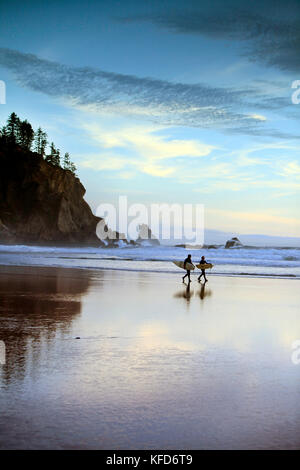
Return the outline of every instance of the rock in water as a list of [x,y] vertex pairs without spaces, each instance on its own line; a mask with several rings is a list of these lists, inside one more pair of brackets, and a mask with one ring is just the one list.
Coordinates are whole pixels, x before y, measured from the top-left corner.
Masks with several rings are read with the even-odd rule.
[[39,154],[23,150],[17,146],[0,145],[0,243],[21,243],[53,245],[59,244],[90,245],[100,246],[101,242],[96,235],[96,226],[101,219],[93,215],[92,211],[84,199],[85,189],[78,178],[70,171],[46,162]]
[[148,226],[147,224],[140,224],[138,228],[139,229],[139,233],[138,237],[136,241],[136,244],[141,245],[145,244],[146,245],[151,245],[156,246],[160,245],[160,243],[158,239],[153,235],[151,230]]
[[239,239],[237,237],[233,237],[232,239],[227,241],[225,247],[225,248],[229,248],[239,246],[243,246]]

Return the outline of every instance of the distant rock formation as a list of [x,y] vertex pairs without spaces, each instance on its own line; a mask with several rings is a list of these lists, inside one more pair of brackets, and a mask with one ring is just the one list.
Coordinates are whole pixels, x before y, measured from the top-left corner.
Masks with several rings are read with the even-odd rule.
[[47,162],[38,154],[22,148],[16,145],[7,145],[0,142],[0,243],[11,244],[74,245],[105,246],[96,235],[96,227],[101,218],[94,216],[90,208],[84,199],[85,189],[78,178],[71,171],[66,170]]
[[203,248],[206,249],[217,249],[221,247],[222,247],[222,245],[214,244],[210,244],[208,245],[203,245]]
[[151,230],[148,226],[147,224],[140,224],[138,228],[139,229],[139,233],[138,237],[135,242],[139,245],[143,244],[146,245],[158,246],[160,243],[158,239],[153,235]]
[[226,250],[228,248],[230,248],[238,246],[243,246],[239,239],[236,237],[234,237],[232,238],[226,242],[225,246]]
[[186,243],[182,244],[176,244],[175,247],[179,247],[189,249],[197,249],[197,250],[205,248],[205,246],[204,245],[196,244],[191,244]]

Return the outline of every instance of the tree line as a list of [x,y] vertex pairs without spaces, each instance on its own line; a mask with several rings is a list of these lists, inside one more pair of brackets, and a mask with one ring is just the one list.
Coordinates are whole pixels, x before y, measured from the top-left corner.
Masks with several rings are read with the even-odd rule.
[[76,173],[76,168],[75,163],[71,162],[69,152],[65,153],[62,158],[60,154],[60,150],[56,148],[53,142],[50,143],[50,153],[46,155],[46,148],[49,143],[47,133],[43,131],[40,126],[35,132],[28,120],[22,121],[13,111],[7,119],[7,123],[0,131],[0,137],[2,141],[9,144],[18,145],[25,150],[34,151],[40,155],[49,163],[55,166],[58,166],[70,171],[74,174]]

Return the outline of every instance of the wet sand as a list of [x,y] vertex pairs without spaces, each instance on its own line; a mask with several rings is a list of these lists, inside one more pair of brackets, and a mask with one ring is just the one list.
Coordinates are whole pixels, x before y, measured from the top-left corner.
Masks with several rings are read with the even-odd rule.
[[168,274],[110,271],[94,271],[58,268],[2,267],[0,271],[0,338],[6,345],[6,363],[0,366],[0,449],[298,449],[300,444],[300,366],[292,363],[292,342],[300,338],[300,293],[298,280],[221,277],[211,277],[204,288],[194,280],[189,289],[181,283],[181,277]]

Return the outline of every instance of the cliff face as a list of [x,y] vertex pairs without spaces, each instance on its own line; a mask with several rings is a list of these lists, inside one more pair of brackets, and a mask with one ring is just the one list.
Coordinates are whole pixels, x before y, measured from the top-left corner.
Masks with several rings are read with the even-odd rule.
[[18,146],[8,147],[0,144],[0,243],[21,243],[94,245],[98,246],[102,244],[96,235],[96,225],[101,219],[93,215],[90,208],[83,198],[85,190],[79,179],[69,171],[48,163],[36,153],[24,151]]

